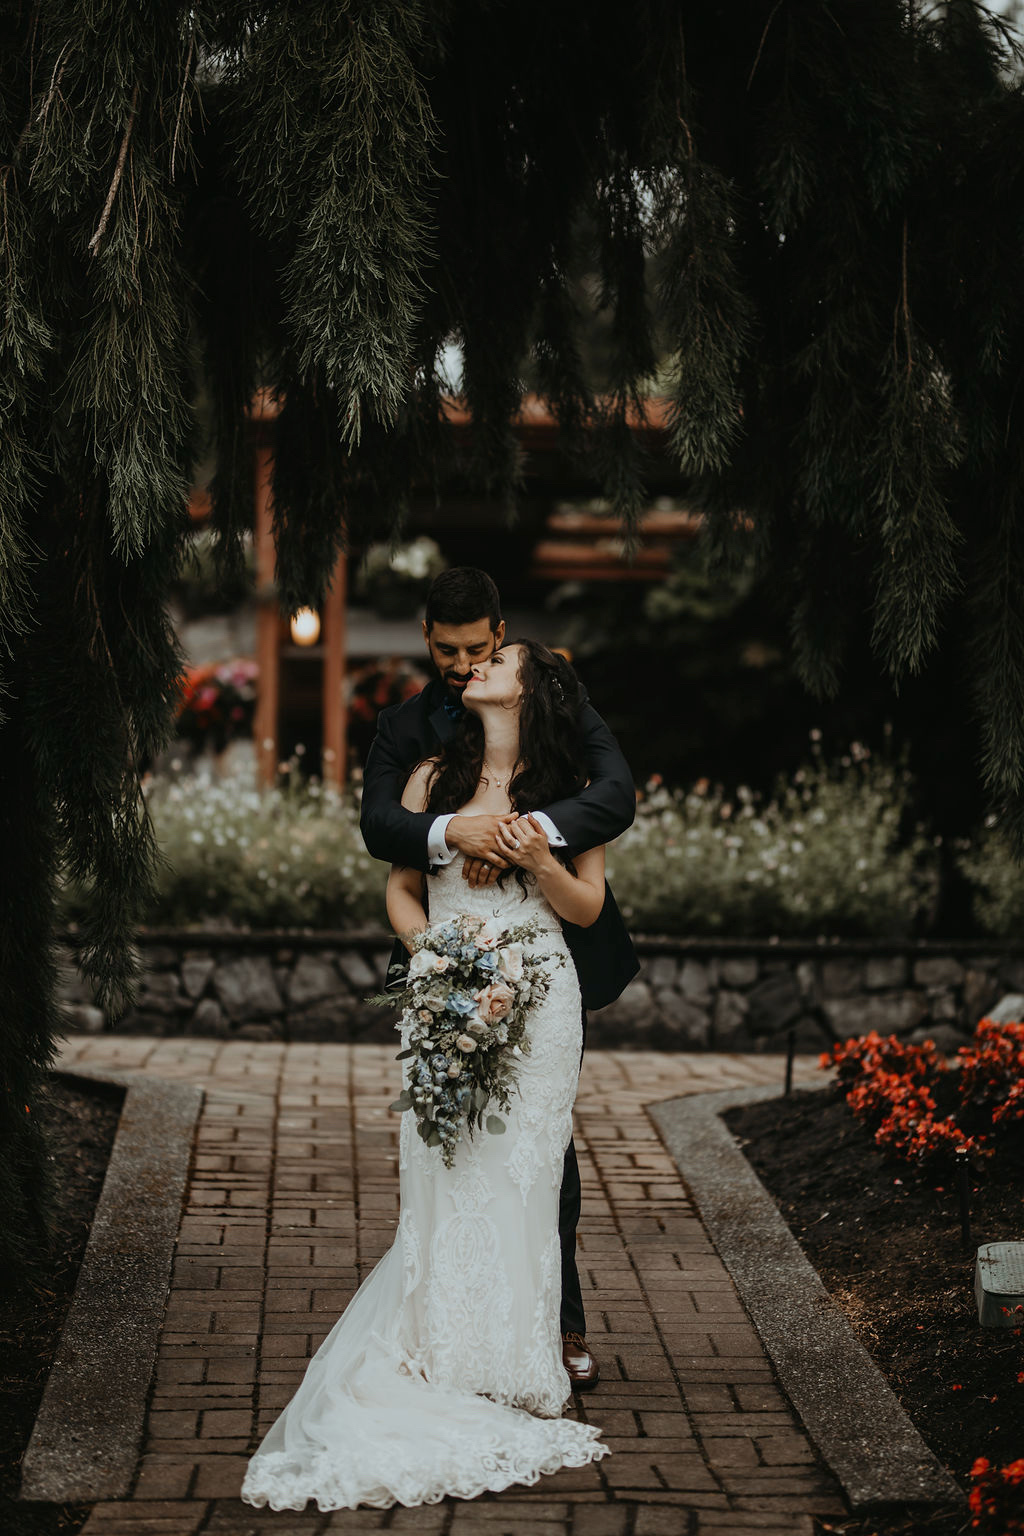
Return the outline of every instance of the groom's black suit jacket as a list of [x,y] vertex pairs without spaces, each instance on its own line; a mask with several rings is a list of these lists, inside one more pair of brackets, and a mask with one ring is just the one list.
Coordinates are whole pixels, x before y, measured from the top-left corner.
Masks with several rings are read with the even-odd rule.
[[[411,813],[400,806],[400,798],[408,774],[417,763],[435,754],[457,727],[444,707],[445,688],[435,679],[416,697],[382,711],[365,769],[360,826],[370,855],[387,862],[427,870],[427,838],[437,813]],[[580,713],[590,783],[576,797],[533,809],[546,812],[565,839],[571,856],[609,841],[627,829],[635,816],[635,793],[629,768],[610,730],[587,701]],[[588,928],[562,921],[562,927],[577,970],[584,1008],[601,1008],[617,998],[639,969],[639,962],[608,884],[600,917]],[[408,957],[399,942],[392,960],[401,963]]]

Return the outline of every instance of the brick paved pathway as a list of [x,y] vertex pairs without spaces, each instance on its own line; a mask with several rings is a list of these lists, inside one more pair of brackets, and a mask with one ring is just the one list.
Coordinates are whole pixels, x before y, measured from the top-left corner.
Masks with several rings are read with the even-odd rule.
[[[842,1514],[843,1505],[774,1380],[770,1363],[643,1107],[684,1093],[781,1080],[778,1057],[588,1052],[577,1107],[577,1140],[584,1190],[580,1267],[592,1344],[601,1361],[603,1383],[576,1410],[603,1427],[612,1455],[590,1467],[543,1478],[536,1487],[411,1510],[284,1513],[251,1510],[236,1498],[247,1456],[298,1384],[304,1367],[363,1277],[392,1242],[397,1213],[397,1118],[388,1112],[397,1073],[390,1047],[241,1043],[101,1036],[68,1041],[63,1064],[117,1067],[200,1084],[206,1092],[140,1465],[130,1499],[95,1506],[83,1536],[318,1536],[322,1532],[400,1531],[478,1536],[812,1536],[812,1515]],[[797,1076],[814,1075],[811,1062],[802,1061]]]

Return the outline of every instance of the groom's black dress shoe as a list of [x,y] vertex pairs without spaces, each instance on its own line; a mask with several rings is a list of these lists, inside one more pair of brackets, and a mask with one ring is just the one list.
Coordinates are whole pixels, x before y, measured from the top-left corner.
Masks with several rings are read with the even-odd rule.
[[569,1376],[571,1388],[574,1392],[590,1390],[598,1384],[600,1377],[597,1361],[589,1350],[585,1338],[578,1333],[572,1332],[562,1335],[562,1352],[563,1364]]

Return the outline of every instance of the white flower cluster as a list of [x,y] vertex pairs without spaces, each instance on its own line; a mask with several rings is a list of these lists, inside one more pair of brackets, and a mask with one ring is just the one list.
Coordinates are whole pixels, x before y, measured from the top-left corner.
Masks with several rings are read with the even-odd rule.
[[407,543],[396,546],[373,544],[367,549],[358,574],[360,584],[369,585],[388,573],[414,583],[426,583],[434,579],[446,567],[439,545],[428,536],[421,536]]
[[627,919],[637,931],[695,934],[776,935],[906,933],[929,911],[938,889],[935,849],[919,828],[904,828],[908,776],[901,768],[872,760],[866,749],[856,743],[835,768],[828,768],[816,759],[764,801],[743,785],[730,796],[703,780],[684,794],[652,782],[641,799],[635,824],[609,849],[609,877]]
[[[297,757],[279,787],[259,788],[249,767],[221,777],[203,762],[194,774],[175,770],[147,781],[145,795],[161,855],[155,901],[145,921],[179,926],[216,923],[253,927],[300,927],[329,928],[385,924],[381,866],[367,853],[358,828],[358,803],[354,795],[299,775]],[[68,892],[71,916],[88,900],[84,892]]]

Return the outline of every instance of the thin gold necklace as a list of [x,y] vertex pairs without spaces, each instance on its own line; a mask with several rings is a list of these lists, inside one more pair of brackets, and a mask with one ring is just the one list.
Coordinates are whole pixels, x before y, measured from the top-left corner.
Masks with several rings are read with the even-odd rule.
[[[487,782],[493,784],[498,788],[503,790],[507,789],[511,777],[511,773],[506,779],[499,779],[485,759],[482,764],[482,769]],[[487,772],[489,768],[494,775],[493,779]]]

